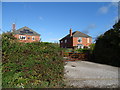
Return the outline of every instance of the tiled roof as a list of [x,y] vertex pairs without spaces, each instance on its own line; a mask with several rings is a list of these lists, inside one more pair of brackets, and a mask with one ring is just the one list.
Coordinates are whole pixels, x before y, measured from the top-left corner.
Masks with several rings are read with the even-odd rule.
[[19,29],[14,31],[13,33],[16,34],[21,34],[26,35],[24,34],[30,35],[34,35],[38,36],[39,34],[39,36],[41,35],[31,29],[25,26],[26,27],[23,27]]
[[73,37],[90,37],[90,36],[79,31],[74,31],[76,32],[73,32],[72,36],[73,34]]
[[[72,33],[72,37],[87,37],[85,38],[90,37],[90,38],[92,37],[79,31],[76,31]],[[60,40],[64,39],[65,38],[70,38],[70,34],[68,34],[68,35],[64,37],[61,39]]]

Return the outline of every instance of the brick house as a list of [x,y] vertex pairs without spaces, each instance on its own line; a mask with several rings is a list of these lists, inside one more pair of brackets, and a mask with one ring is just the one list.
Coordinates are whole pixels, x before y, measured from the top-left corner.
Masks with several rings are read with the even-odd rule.
[[89,49],[89,46],[92,42],[92,37],[89,36],[79,31],[76,31],[72,33],[72,29],[70,29],[70,33],[66,36],[59,40],[60,42],[60,47],[63,48],[83,48],[88,47]]
[[20,42],[30,43],[31,42],[40,42],[40,34],[39,34],[31,29],[27,27],[26,26],[21,28],[17,30],[16,29],[15,24],[13,24],[12,27],[12,32],[15,38],[16,36],[17,40],[18,38]]

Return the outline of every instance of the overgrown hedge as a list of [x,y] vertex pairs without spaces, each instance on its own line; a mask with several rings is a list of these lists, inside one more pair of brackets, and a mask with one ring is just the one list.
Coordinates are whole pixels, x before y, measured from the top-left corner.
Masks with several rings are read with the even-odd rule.
[[45,87],[52,88],[62,87],[64,86],[63,81],[63,71],[64,67],[63,59],[60,55],[60,53],[61,49],[56,45],[51,43],[44,43],[40,42],[30,43],[20,43],[9,33],[2,35],[2,67],[3,65],[2,72],[3,72],[2,79],[2,84],[3,88],[47,88]]

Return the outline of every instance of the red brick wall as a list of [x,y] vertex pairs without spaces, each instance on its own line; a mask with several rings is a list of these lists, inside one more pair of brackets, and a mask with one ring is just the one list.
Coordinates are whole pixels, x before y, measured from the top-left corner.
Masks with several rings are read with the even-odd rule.
[[89,38],[90,40],[89,44],[87,41],[87,38],[83,37],[82,38],[82,42],[78,42],[78,37],[73,37],[73,46],[77,46],[77,44],[81,44],[85,46],[89,46],[92,42],[92,38]]
[[[26,36],[26,40],[19,40],[20,42],[24,42],[28,43],[33,42],[39,42],[40,40],[40,36],[34,36],[35,38],[35,40],[32,40],[32,36],[30,35],[22,35],[20,36]],[[17,34],[13,36],[16,37],[18,40],[20,35],[19,34]],[[29,36],[30,39],[28,39]]]
[[85,46],[89,46],[92,42],[92,38],[89,38],[90,40],[89,44],[87,41],[87,38],[83,37],[80,38],[82,38],[82,42],[78,42],[78,37],[70,37],[72,38],[67,38],[67,42],[66,44],[65,41],[66,38],[65,38],[61,41],[63,41],[62,44],[60,40],[60,47],[65,48],[72,48],[73,46],[77,46],[77,44],[81,44]]
[[[65,48],[72,48],[73,43],[72,38],[73,37],[69,38],[66,38],[62,40],[64,42],[61,43],[60,41],[60,47]],[[65,40],[67,40],[67,42],[65,44]]]

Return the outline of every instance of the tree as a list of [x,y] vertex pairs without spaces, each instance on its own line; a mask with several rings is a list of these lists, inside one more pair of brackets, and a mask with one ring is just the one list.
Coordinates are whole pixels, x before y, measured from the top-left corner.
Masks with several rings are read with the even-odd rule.
[[97,62],[101,63],[108,64],[116,66],[120,66],[120,57],[119,53],[120,49],[120,19],[114,26],[113,24],[113,28],[107,31],[102,35],[101,35],[97,38],[95,47],[93,52],[94,54],[94,61]]

